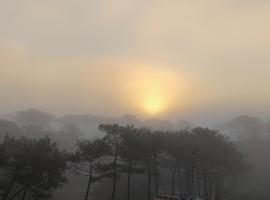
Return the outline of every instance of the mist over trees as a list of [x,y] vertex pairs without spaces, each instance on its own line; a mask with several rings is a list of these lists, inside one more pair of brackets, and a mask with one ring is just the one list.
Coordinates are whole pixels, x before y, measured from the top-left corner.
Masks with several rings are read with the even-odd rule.
[[269,199],[270,195],[268,187],[270,183],[270,160],[268,159],[268,155],[270,151],[270,120],[266,120],[264,121],[259,118],[251,116],[243,115],[245,116],[240,116],[226,122],[217,125],[216,128],[220,130],[220,132],[229,136],[234,140],[238,148],[246,157],[247,162],[249,162],[252,167],[248,177],[247,175],[241,179],[239,184],[243,185],[242,186],[242,190],[238,191],[239,193],[243,193],[243,198],[248,199]]
[[[268,185],[270,176],[267,161],[270,143],[270,123],[251,116],[241,116],[216,126],[216,130],[194,126],[191,122],[181,121],[175,126],[166,121],[154,120],[143,121],[133,116],[129,115],[116,119],[108,119],[88,115],[80,116],[68,116],[57,118],[50,114],[34,110],[30,110],[17,113],[12,121],[0,120],[0,194],[3,199],[72,199],[125,200],[140,199],[151,200],[163,193],[185,197],[192,195],[199,196],[206,200],[237,199],[269,199]],[[93,130],[92,136],[87,134]],[[233,137],[232,141],[228,136]]]

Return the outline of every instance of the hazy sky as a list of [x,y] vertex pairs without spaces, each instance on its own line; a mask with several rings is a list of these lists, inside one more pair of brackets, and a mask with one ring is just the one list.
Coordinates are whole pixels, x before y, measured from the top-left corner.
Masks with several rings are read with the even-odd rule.
[[134,113],[140,115],[152,115],[156,114],[172,117],[179,116],[183,118],[192,116],[214,118],[227,115],[248,114],[266,115],[270,110],[270,0],[100,0],[0,0],[0,112],[10,112],[17,109],[38,108],[58,114],[69,113],[89,113],[111,115],[120,115],[126,113]]

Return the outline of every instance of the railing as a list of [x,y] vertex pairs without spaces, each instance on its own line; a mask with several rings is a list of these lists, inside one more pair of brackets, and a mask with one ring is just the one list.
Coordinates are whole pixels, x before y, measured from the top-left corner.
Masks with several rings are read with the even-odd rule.
[[158,200],[180,200],[180,198],[178,197],[166,195],[160,195],[159,198],[155,199]]

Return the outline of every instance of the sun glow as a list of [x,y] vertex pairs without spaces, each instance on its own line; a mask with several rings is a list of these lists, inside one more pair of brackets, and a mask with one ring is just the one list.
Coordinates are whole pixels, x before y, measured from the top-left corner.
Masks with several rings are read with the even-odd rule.
[[[153,117],[158,115],[162,115],[172,111],[177,108],[179,99],[184,97],[186,88],[183,86],[187,85],[182,77],[177,74],[164,69],[166,68],[158,67],[141,66],[139,67],[134,67],[134,70],[130,70],[126,75],[125,88],[128,93],[127,95],[129,99],[128,101],[131,103],[136,113],[144,115]],[[184,98],[181,102],[181,107],[185,103]]]
[[161,112],[164,108],[164,103],[160,97],[151,96],[147,98],[144,103],[144,109],[151,115],[155,115]]

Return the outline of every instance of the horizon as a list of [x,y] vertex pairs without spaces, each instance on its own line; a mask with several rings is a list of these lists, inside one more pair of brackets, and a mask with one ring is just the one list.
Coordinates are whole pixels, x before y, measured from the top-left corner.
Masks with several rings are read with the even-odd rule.
[[[126,118],[130,118],[131,117],[140,122],[149,122],[154,121],[159,122],[164,122],[168,123],[177,129],[177,125],[182,123],[192,125],[192,127],[205,127],[214,128],[220,125],[234,120],[240,117],[253,117],[259,120],[264,123],[270,122],[270,116],[262,116],[251,114],[240,113],[237,115],[233,115],[233,114],[213,119],[209,118],[205,119],[205,115],[199,117],[196,115],[192,117],[172,118],[174,119],[155,116],[138,116],[134,114],[130,113],[125,113],[121,115],[114,115],[110,116],[108,115],[94,114],[89,112],[79,113],[73,113],[57,114],[43,110],[34,108],[22,110],[17,110],[12,112],[6,113],[0,113],[0,119],[9,120],[14,121],[16,117],[19,113],[24,112],[30,113],[31,112],[35,114],[35,115],[41,113],[41,114],[50,115],[56,119],[59,119],[71,116],[76,117],[85,117],[102,118],[106,121],[107,120],[122,120]],[[133,123],[128,125],[134,125]]]

